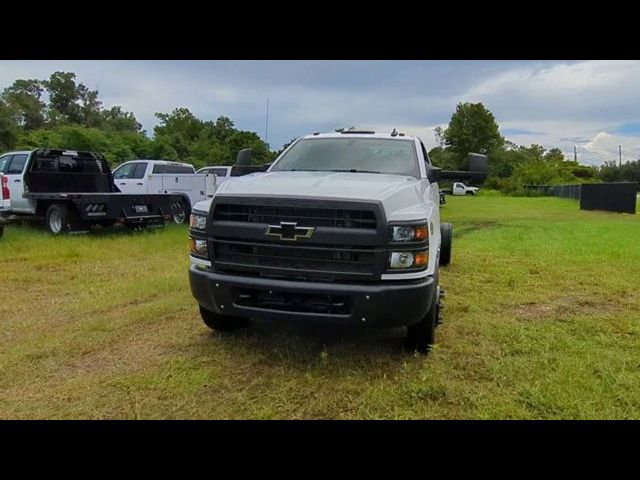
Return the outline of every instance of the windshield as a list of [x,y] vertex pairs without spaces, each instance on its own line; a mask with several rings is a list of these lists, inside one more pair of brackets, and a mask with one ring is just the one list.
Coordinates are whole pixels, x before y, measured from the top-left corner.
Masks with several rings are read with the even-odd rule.
[[310,138],[301,140],[294,144],[274,165],[270,171],[341,171],[394,174],[419,177],[419,169],[413,141],[384,138]]

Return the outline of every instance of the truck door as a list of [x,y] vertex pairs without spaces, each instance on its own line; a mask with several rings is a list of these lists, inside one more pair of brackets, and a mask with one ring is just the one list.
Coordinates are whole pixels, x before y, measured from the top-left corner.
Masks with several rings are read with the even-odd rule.
[[119,188],[122,193],[137,194],[147,193],[145,172],[146,173],[148,162],[136,162],[134,163],[127,163],[116,169],[114,173],[114,183]]
[[11,209],[16,212],[33,213],[33,201],[23,197],[24,185],[23,172],[27,163],[28,154],[14,154],[10,160],[5,165],[5,175],[8,180],[8,185],[10,193]]

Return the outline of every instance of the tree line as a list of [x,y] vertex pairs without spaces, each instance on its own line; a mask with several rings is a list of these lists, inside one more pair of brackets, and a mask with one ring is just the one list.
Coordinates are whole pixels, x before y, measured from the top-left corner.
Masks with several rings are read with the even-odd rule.
[[[187,108],[176,108],[170,113],[156,112],[157,122],[151,138],[133,114],[119,106],[104,107],[97,90],[92,90],[78,80],[73,72],[55,72],[47,79],[18,79],[0,93],[0,150],[31,149],[43,146],[102,152],[113,167],[126,160],[149,158],[185,161],[199,167],[210,165],[232,165],[240,148],[253,148],[255,164],[271,162],[283,150],[274,153],[256,133],[237,129],[231,119],[222,115],[214,121],[205,121],[198,118]],[[446,129],[437,127],[434,132],[438,146],[428,152],[434,164],[448,169],[464,170],[468,152],[486,153],[490,157],[488,177],[484,186],[510,193],[522,193],[524,184],[557,184],[608,181],[640,181],[640,160],[619,165],[612,161],[598,167],[586,166],[565,158],[558,148],[546,149],[539,145],[521,146],[505,139],[493,114],[481,103],[459,103]]]
[[47,79],[18,79],[0,93],[0,151],[46,147],[96,151],[104,154],[112,167],[126,160],[141,158],[175,160],[191,163],[198,167],[209,165],[230,165],[234,163],[238,150],[245,148],[252,148],[255,163],[265,163],[271,161],[275,154],[256,133],[237,129],[231,119],[222,115],[214,121],[205,121],[198,118],[187,108],[176,108],[170,113],[156,113],[159,123],[154,127],[153,138],[149,137],[132,112],[125,111],[121,106],[103,107],[98,90],[92,90],[76,80],[76,74],[71,72],[55,72]]
[[619,181],[640,182],[640,161],[628,162],[620,166],[613,161],[598,167],[582,165],[573,160],[566,160],[561,150],[557,148],[546,149],[539,145],[521,146],[507,140],[500,133],[498,124],[492,113],[481,103],[460,103],[453,114],[447,128],[436,127],[434,133],[438,146],[430,150],[429,154],[433,163],[446,169],[463,170],[467,168],[466,157],[469,152],[484,153],[490,157],[488,176],[484,186],[513,194],[524,193],[524,185],[547,185]]

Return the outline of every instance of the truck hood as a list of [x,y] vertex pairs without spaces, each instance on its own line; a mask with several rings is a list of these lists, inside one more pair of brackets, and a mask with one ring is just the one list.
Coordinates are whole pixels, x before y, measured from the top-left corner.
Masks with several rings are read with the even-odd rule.
[[[382,203],[387,220],[410,220],[427,218],[431,202],[425,202],[425,192],[429,185],[427,181],[400,175],[339,172],[287,172],[255,173],[237,178],[218,186],[215,196],[281,197],[376,201]],[[194,210],[208,211],[211,201],[196,203]]]

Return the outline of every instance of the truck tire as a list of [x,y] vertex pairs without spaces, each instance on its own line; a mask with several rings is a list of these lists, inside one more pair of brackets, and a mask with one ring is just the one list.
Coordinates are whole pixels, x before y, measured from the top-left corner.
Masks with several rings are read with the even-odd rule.
[[0,225],[0,237],[1,239],[4,233],[4,226],[2,225]]
[[45,219],[45,225],[49,232],[55,235],[59,235],[71,231],[73,220],[73,214],[69,210],[67,206],[63,204],[57,203],[49,206],[46,212]]
[[240,317],[228,316],[220,315],[215,312],[208,310],[201,306],[199,306],[201,316],[203,321],[209,328],[220,332],[233,331],[247,327],[249,323],[249,319]]
[[452,225],[449,223],[441,223],[441,240],[440,257],[439,264],[443,266],[449,265],[451,261],[452,247]]
[[430,352],[435,341],[435,334],[436,328],[439,323],[439,304],[438,285],[436,282],[436,287],[434,291],[429,310],[421,321],[413,325],[407,326],[407,335],[405,343],[405,347],[410,351],[416,351],[420,353],[426,353]]
[[469,191],[465,192],[465,195],[468,196],[474,196],[475,194],[476,193],[472,191]]
[[184,198],[180,203],[180,209],[174,212],[172,216],[173,223],[178,224],[183,224],[187,222],[189,218],[190,213],[190,209],[187,201]]

